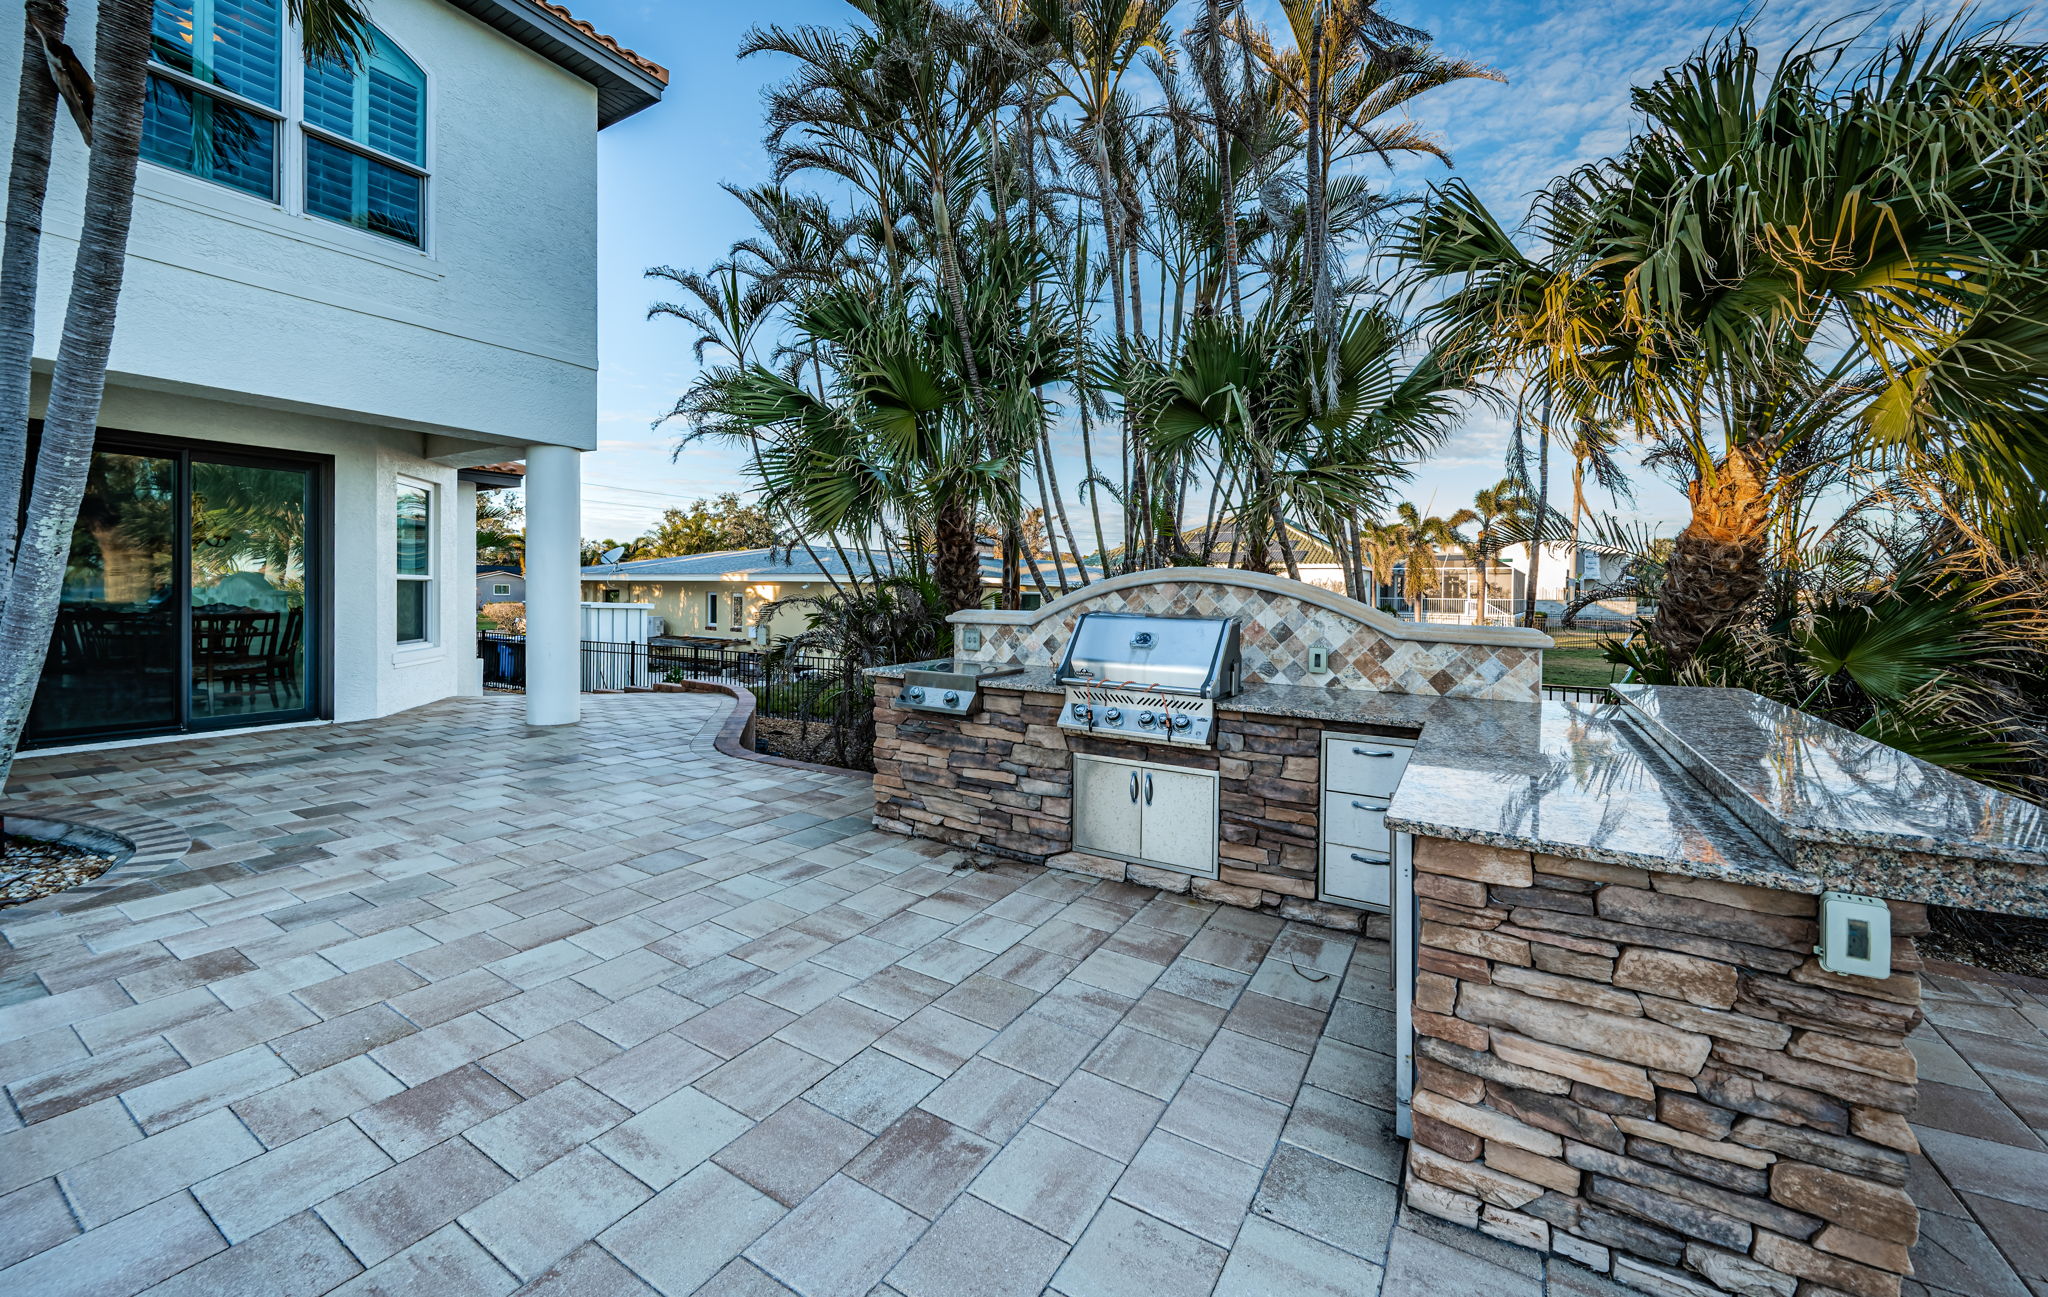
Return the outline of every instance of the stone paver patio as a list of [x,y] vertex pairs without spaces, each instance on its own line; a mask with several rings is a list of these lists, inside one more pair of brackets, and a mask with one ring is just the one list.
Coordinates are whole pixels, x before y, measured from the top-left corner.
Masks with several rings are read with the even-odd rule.
[[[0,1294],[672,1294],[1144,1297],[1252,1294],[1610,1295],[1623,1291],[1590,1272],[1398,1208],[1399,1144],[1389,1131],[1391,1017],[1386,946],[1149,890],[1006,865],[992,868],[869,829],[866,780],[731,759],[711,750],[729,701],[705,695],[590,696],[579,728],[527,731],[517,698],[450,701],[386,720],[28,760],[16,768],[16,795],[163,816],[196,839],[177,872],[0,913]],[[1940,1113],[1915,1192],[1929,1213],[1920,1269],[1930,1292],[2046,1297],[2048,1013],[2026,987],[1934,979],[1921,1063]]]

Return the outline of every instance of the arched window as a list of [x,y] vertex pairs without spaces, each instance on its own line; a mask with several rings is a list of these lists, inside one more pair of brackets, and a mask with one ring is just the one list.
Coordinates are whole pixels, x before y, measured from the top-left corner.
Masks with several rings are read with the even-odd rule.
[[416,64],[379,33],[370,52],[355,69],[330,60],[307,64],[304,81],[305,189],[307,212],[416,245],[423,241],[426,94],[424,75]]
[[142,149],[143,158],[275,201],[284,37],[280,0],[157,0],[153,13],[151,63],[146,95]]

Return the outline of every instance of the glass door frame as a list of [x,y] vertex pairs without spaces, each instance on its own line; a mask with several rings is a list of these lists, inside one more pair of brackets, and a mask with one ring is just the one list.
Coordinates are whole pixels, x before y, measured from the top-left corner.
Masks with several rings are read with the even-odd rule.
[[[150,456],[173,461],[172,589],[177,609],[177,685],[174,691],[174,721],[170,724],[23,740],[22,749],[71,746],[189,733],[205,733],[331,718],[333,690],[332,618],[333,576],[331,529],[334,472],[332,456],[190,438],[170,437],[103,427],[97,429],[92,451]],[[192,524],[193,458],[240,467],[306,471],[308,475],[303,567],[312,588],[304,606],[305,702],[298,708],[245,715],[195,717],[193,708],[192,601]],[[28,460],[33,464],[43,421],[31,421]]]

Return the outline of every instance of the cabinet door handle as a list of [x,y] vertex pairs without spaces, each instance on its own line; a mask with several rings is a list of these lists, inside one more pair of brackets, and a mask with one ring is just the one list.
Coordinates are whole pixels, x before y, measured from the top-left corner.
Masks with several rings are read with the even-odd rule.
[[1384,805],[1373,805],[1355,799],[1351,799],[1351,806],[1356,809],[1369,812],[1382,812],[1389,808]]
[[1373,758],[1390,758],[1396,755],[1393,750],[1372,750],[1354,746],[1351,750],[1353,754]]
[[1349,857],[1356,862],[1377,865],[1391,864],[1391,856],[1376,856],[1364,854],[1357,852],[1352,852]]
[[1151,772],[1146,772],[1144,779],[1144,801],[1147,806],[1151,805],[1153,800],[1153,780]]
[[1130,775],[1130,798],[1133,804],[1137,803],[1139,796],[1139,789],[1138,772],[1133,770]]

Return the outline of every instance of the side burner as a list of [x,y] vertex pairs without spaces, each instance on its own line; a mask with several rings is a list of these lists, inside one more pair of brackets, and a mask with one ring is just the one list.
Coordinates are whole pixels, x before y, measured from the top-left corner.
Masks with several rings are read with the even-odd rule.
[[979,708],[980,681],[1020,673],[1022,666],[957,661],[950,659],[939,659],[914,665],[905,671],[899,702],[905,708],[962,716],[971,714]]

